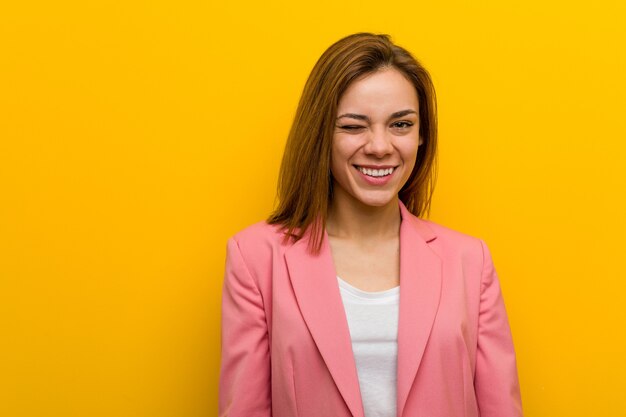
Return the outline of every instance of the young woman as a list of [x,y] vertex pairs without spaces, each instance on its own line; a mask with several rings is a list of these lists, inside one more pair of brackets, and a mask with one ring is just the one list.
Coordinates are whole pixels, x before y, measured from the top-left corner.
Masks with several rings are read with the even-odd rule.
[[520,417],[522,412],[514,349],[502,295],[488,248],[483,241],[421,218],[429,209],[434,182],[437,130],[435,93],[428,73],[406,50],[392,43],[387,35],[359,33],[341,39],[325,51],[313,69],[303,91],[283,157],[278,188],[279,205],[269,219],[252,225],[229,239],[222,301],[221,368],[219,391],[219,415],[233,417]]

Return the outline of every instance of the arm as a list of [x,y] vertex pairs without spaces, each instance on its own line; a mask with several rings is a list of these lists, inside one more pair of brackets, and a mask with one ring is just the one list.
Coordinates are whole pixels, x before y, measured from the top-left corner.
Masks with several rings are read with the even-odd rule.
[[244,261],[238,245],[234,238],[230,238],[227,247],[225,274],[223,286],[221,312],[221,361],[219,385],[219,404],[218,416],[223,417],[271,417],[271,386],[268,332],[262,296]]
[[522,411],[521,398],[516,365],[516,359],[512,337],[498,279],[489,250],[485,243],[481,240],[483,252],[483,266],[481,282],[481,291],[478,324],[478,343],[474,384],[481,417],[519,417],[523,415]]

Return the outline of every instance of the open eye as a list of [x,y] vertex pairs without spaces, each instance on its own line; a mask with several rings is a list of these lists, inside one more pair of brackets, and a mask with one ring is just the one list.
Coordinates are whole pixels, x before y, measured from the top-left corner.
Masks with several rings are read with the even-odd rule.
[[392,123],[392,126],[402,129],[407,129],[412,126],[413,126],[413,123],[409,121],[400,121]]

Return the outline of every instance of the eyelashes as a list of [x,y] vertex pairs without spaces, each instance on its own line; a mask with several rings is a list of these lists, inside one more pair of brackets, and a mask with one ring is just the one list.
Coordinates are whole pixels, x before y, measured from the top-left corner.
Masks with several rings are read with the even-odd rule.
[[402,125],[401,127],[399,126],[397,127],[404,128],[408,128],[413,126],[414,125],[412,122],[408,121],[397,121],[399,122],[395,122],[391,125]]
[[[409,121],[399,121],[392,123],[392,125],[391,126],[396,128],[400,130],[407,130],[414,125],[414,123]],[[342,125],[338,127],[344,130],[351,131],[358,131],[366,128],[366,126],[358,125]]]

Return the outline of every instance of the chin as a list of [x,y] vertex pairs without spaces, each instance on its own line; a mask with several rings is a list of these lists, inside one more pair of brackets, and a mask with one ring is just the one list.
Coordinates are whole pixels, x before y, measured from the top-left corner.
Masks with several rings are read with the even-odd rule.
[[364,205],[372,207],[383,207],[388,205],[392,202],[397,198],[397,194],[388,196],[371,198],[364,197],[356,199]]

